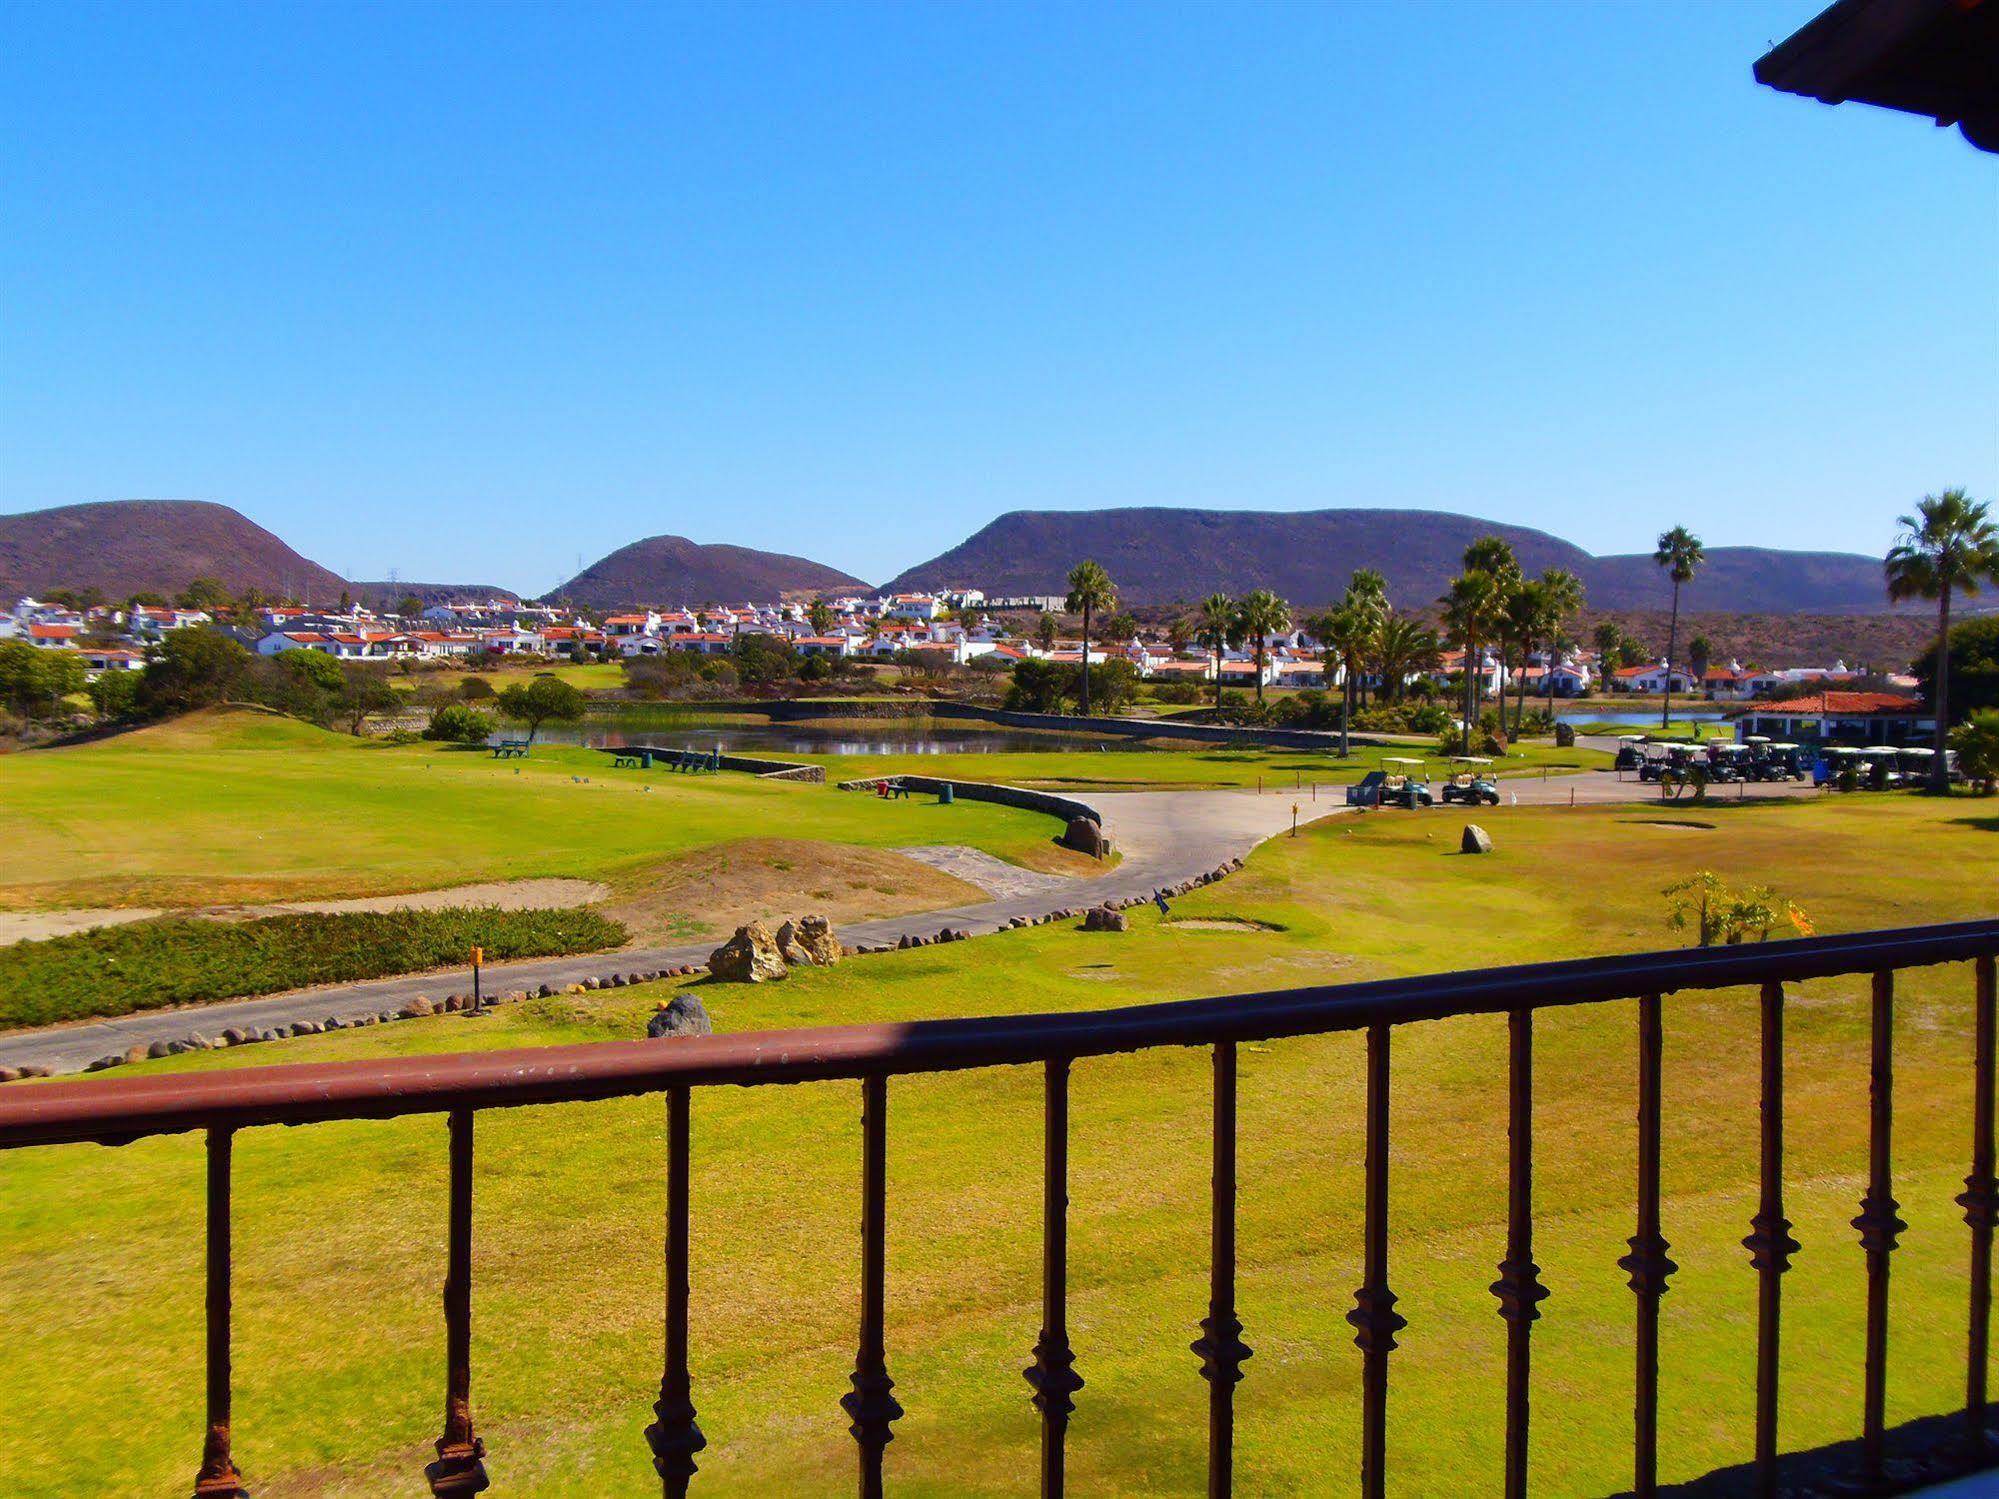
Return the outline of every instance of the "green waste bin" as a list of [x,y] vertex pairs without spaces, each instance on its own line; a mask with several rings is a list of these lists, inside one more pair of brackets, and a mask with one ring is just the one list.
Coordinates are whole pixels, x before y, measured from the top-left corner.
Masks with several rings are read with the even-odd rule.
[[938,796],[939,803],[945,805],[953,805],[955,800],[954,787],[950,782],[944,782],[941,787]]

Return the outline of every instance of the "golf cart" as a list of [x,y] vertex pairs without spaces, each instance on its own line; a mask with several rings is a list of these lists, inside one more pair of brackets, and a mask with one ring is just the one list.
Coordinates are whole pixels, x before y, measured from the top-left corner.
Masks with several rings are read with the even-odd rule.
[[1865,783],[1860,749],[1852,746],[1826,746],[1820,752],[1820,758],[1814,770],[1814,781],[1817,785],[1843,791],[1860,789]]
[[1644,748],[1648,741],[1645,735],[1629,735],[1618,735],[1618,746],[1612,770],[1620,773],[1639,770],[1645,757]]
[[1451,766],[1456,767],[1441,786],[1440,799],[1444,804],[1485,805],[1497,806],[1501,799],[1494,777],[1483,768],[1492,764],[1486,757],[1452,757]]
[[1904,784],[1920,788],[1926,787],[1930,781],[1935,758],[1935,750],[1929,747],[1906,746],[1897,751],[1897,762]]
[[1691,770],[1695,762],[1695,752],[1689,745],[1682,743],[1650,743],[1645,746],[1645,756],[1638,770],[1640,782],[1659,782],[1670,776],[1682,778]]
[[1808,778],[1809,770],[1798,745],[1790,742],[1775,742],[1753,739],[1745,742],[1750,744],[1752,752],[1749,774],[1758,781],[1781,781],[1802,780]]
[[1905,781],[1898,763],[1898,751],[1891,747],[1877,747],[1861,751],[1863,782],[1869,789],[1886,790],[1900,787]]
[[1417,759],[1384,757],[1381,769],[1369,772],[1346,792],[1347,804],[1365,807],[1399,806],[1410,810],[1434,805],[1434,798],[1427,783],[1416,777],[1425,762]]
[[1751,748],[1748,744],[1714,741],[1709,744],[1706,751],[1708,780],[1718,783],[1737,783],[1750,779]]

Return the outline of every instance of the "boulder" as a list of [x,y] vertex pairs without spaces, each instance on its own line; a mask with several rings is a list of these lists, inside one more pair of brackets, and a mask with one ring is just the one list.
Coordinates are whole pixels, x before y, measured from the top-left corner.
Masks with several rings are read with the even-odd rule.
[[1460,851],[1467,854],[1480,854],[1491,853],[1493,846],[1491,838],[1483,828],[1475,824],[1466,824],[1462,833]]
[[712,1027],[709,1015],[698,996],[682,993],[661,1004],[647,1023],[646,1035],[653,1039],[712,1034]]
[[156,1052],[143,1045],[133,1045],[124,1054],[124,1060],[129,1063],[140,1062],[154,1056],[163,1057],[167,1054],[164,1041],[153,1044],[161,1049]]
[[0,1083],[4,1083],[18,1081],[22,1075],[18,1069],[10,1066],[0,1066]]
[[430,1016],[435,1013],[435,1008],[427,996],[418,995],[402,1008],[401,1013],[402,1018],[414,1018]]
[[43,1064],[22,1064],[18,1069],[19,1074],[22,1079],[38,1078],[47,1078],[53,1076],[53,1069]]
[[731,939],[711,953],[707,967],[714,978],[724,982],[759,982],[784,979],[787,975],[784,959],[769,927],[759,920],[738,928]]
[[1555,742],[1557,747],[1563,749],[1573,748],[1575,741],[1575,730],[1572,724],[1564,721],[1555,723]]
[[1096,819],[1078,816],[1071,819],[1060,842],[1063,846],[1099,859],[1106,857],[1110,851],[1110,843]]
[[1120,910],[1105,905],[1092,908],[1085,913],[1083,927],[1084,931],[1115,931],[1120,932],[1128,930],[1129,918]]
[[796,920],[783,922],[776,934],[776,941],[786,963],[816,966],[831,966],[839,962],[846,951],[835,935],[827,918],[821,915],[807,915]]

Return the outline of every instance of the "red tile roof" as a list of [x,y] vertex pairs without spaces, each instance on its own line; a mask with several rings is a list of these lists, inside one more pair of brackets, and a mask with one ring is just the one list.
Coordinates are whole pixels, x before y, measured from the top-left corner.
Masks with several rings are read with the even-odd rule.
[[1756,712],[1768,714],[1908,714],[1922,711],[1923,704],[1920,698],[1898,694],[1871,692],[1827,691],[1756,706]]

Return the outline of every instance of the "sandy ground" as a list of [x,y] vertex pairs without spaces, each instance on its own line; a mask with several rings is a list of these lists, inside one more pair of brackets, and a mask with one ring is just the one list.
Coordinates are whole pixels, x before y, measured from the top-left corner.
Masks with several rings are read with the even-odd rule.
[[[173,915],[229,920],[247,920],[284,914],[371,912],[493,906],[511,910],[558,909],[602,902],[611,892],[601,883],[580,879],[546,878],[487,882],[443,889],[372,897],[249,905],[225,905],[173,909]],[[169,913],[161,908],[117,907],[0,913],[0,946],[70,934],[95,928],[149,919]]]

